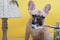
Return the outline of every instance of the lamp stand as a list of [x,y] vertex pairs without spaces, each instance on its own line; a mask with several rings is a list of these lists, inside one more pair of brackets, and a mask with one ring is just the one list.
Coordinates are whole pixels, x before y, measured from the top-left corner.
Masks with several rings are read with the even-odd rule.
[[3,33],[2,40],[7,40],[7,33],[8,25],[8,21],[7,23],[8,18],[2,18],[2,31]]

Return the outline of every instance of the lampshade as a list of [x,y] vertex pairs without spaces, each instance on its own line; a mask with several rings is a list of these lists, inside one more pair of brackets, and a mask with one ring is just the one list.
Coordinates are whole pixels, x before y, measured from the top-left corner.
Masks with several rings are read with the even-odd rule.
[[[12,3],[11,0],[0,0],[0,18],[16,18],[21,17],[21,16],[20,12],[16,3]],[[17,0],[15,0],[15,1],[16,1]]]

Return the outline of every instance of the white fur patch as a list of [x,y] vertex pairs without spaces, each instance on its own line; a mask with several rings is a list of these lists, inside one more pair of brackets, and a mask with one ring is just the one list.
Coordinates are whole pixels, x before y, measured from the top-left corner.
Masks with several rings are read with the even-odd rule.
[[45,27],[43,27],[35,27],[35,29],[41,29]]

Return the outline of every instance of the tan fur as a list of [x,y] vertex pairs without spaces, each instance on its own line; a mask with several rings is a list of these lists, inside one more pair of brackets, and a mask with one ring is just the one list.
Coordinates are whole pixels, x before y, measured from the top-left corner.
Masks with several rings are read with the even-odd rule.
[[31,16],[27,24],[26,31],[26,39],[24,40],[28,40],[29,38],[30,33],[31,33],[33,40],[44,40],[44,29],[40,29],[36,30],[38,29],[33,29],[31,25],[32,25],[32,22],[33,18]]
[[32,25],[32,20],[33,20],[32,16],[31,16],[27,24],[26,31],[25,40],[29,40],[30,33],[31,33],[33,40],[47,40],[49,39],[46,39],[46,37],[50,37],[49,40],[51,40],[52,40],[52,38],[49,33],[51,33],[46,29],[48,28],[37,29],[33,29],[31,25]]
[[[30,18],[27,23],[26,28],[25,40],[29,40],[30,33],[31,35],[33,40],[52,40],[52,36],[51,36],[49,31],[48,30],[47,31],[48,27],[46,28],[34,29],[32,27],[32,23],[33,17],[32,16],[33,14],[38,15],[42,14],[41,10],[35,10],[34,7],[35,9],[34,3],[31,1],[30,1],[28,6],[28,10],[31,15]],[[50,4],[48,4],[43,8],[43,12],[46,14],[47,13],[48,15],[48,13],[51,8]],[[37,11],[38,11],[40,12],[38,13]],[[43,20],[42,20],[43,22],[45,21]],[[31,3],[33,4],[30,4]],[[32,10],[32,11],[31,12],[31,10]],[[43,13],[43,15],[44,15],[44,14]],[[43,25],[44,25],[44,24],[43,23]],[[39,27],[40,27],[40,26],[39,25]]]

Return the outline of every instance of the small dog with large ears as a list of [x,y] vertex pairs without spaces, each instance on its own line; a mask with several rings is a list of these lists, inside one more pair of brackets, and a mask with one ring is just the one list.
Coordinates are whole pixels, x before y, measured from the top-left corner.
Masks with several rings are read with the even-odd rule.
[[33,40],[52,40],[52,36],[51,36],[49,31],[47,29],[49,28],[47,27],[44,28],[44,20],[45,18],[48,14],[51,8],[51,6],[52,5],[48,4],[42,9],[44,10],[38,10],[36,9],[34,4],[33,1],[30,1],[28,5],[28,10],[31,15],[26,27],[26,31],[25,40],[29,40],[30,33],[31,35]]

